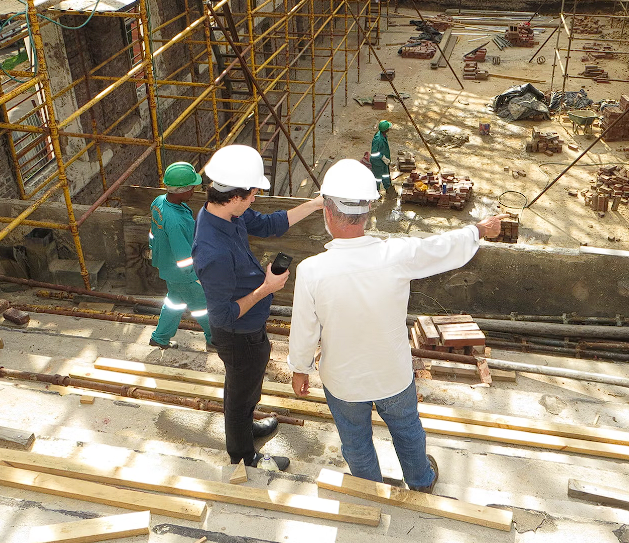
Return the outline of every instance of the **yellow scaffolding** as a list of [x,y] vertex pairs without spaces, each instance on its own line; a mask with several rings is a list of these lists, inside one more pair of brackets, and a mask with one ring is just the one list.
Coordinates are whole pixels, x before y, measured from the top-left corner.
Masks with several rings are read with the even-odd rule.
[[[352,66],[360,78],[360,54],[366,41],[378,42],[383,9],[388,16],[388,2],[352,0],[266,0],[243,2],[247,11],[231,11],[228,0],[202,4],[193,0],[184,0],[185,11],[153,28],[147,0],[139,0],[133,11],[56,11],[56,2],[46,2],[47,10],[35,6],[35,0],[28,0],[24,13],[12,14],[9,19],[26,23],[25,29],[3,44],[15,43],[24,38],[30,39],[37,61],[37,71],[7,70],[0,74],[0,136],[5,138],[14,167],[20,199],[34,201],[17,217],[0,217],[5,226],[0,231],[0,242],[21,225],[70,231],[86,289],[91,287],[79,233],[80,226],[100,206],[115,203],[115,192],[147,158],[154,156],[157,176],[161,184],[166,152],[185,153],[198,168],[220,147],[251,136],[251,144],[260,151],[272,170],[271,194],[294,196],[294,179],[302,167],[317,185],[315,172],[318,124],[326,110],[330,115],[330,129],[334,129],[335,99],[342,89],[345,106],[348,99],[348,80]],[[41,29],[69,15],[75,18],[103,17],[133,20],[141,31],[125,47],[89,70],[77,36],[77,43],[83,74],[55,93],[51,87]],[[77,221],[73,208],[73,180],[68,168],[91,151],[96,157],[103,192]],[[145,94],[107,127],[98,126],[93,108],[126,84],[144,88]],[[146,148],[116,180],[107,181],[101,146],[105,144]],[[62,198],[67,208],[67,224],[28,219],[46,200]],[[148,137],[117,136],[119,124],[142,108],[148,109]],[[25,184],[20,161],[39,144],[39,159],[53,161]],[[81,84],[86,100],[64,119],[55,114],[55,105]],[[160,57],[179,43],[185,47],[176,70],[159,78],[156,64]],[[102,74],[120,56],[138,53],[139,61],[126,72],[115,76]],[[10,123],[7,105],[12,101],[28,102],[35,91],[41,100],[18,119]],[[181,103],[181,113],[164,127],[160,102]],[[85,144],[70,156],[64,155],[61,142],[78,139]],[[40,137],[19,151],[14,144],[24,133]],[[74,131],[69,125],[88,114],[90,130]],[[185,122],[192,117],[196,133],[191,137],[181,133]],[[201,120],[211,118],[211,136],[202,137]],[[93,96],[90,84],[106,86]],[[289,143],[281,154],[277,151],[281,143]],[[32,122],[34,116],[43,120],[38,126]],[[191,144],[174,143],[183,139]]]

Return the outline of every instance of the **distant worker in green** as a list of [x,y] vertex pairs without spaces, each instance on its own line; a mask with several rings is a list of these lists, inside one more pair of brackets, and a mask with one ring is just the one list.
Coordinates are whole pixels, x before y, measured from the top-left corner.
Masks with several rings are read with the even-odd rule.
[[371,148],[370,162],[372,167],[372,171],[376,179],[378,191],[383,187],[385,190],[391,188],[391,180],[389,167],[390,161],[390,152],[387,134],[392,125],[388,120],[381,120],[378,125],[378,130],[373,138]]
[[194,271],[191,250],[194,234],[195,222],[192,210],[186,203],[192,197],[195,187],[201,184],[201,177],[190,163],[178,162],[168,165],[163,178],[168,193],[159,196],[151,203],[151,228],[149,234],[149,244],[152,254],[152,263],[159,271],[159,277],[166,281],[168,291],[163,304],[157,326],[151,337],[149,344],[163,349],[178,348],[177,342],[170,339],[175,335],[184,312],[187,308],[204,330],[207,349],[211,342],[211,338],[205,294]]

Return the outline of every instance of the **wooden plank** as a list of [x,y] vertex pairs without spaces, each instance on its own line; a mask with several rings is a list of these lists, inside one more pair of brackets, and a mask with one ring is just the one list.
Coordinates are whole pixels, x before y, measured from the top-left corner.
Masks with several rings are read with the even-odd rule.
[[479,326],[473,322],[467,323],[445,324],[439,324],[435,326],[440,334],[444,332],[472,331],[480,331]]
[[[200,522],[206,514],[206,502],[193,500],[170,496],[165,496],[132,490],[116,488],[105,484],[80,480],[48,473],[43,474],[37,471],[0,466],[0,485],[49,494],[80,500],[104,504],[134,510],[148,510],[156,514]],[[3,454],[3,461],[13,466],[18,464],[6,458],[9,453],[24,455],[34,455],[29,452],[5,450]],[[59,465],[64,459],[54,459]]]
[[446,45],[442,50],[444,55],[440,58],[438,63],[438,67],[446,67],[447,65],[446,59],[450,60],[453,51],[459,39],[457,35],[452,34]]
[[445,332],[441,334],[442,342],[444,346],[455,347],[460,347],[476,345],[485,345],[485,336],[481,331],[476,332],[472,331],[467,332],[465,331],[460,331],[458,332]]
[[465,323],[474,322],[470,315],[438,315],[430,317],[435,325],[448,324]]
[[592,484],[587,482],[574,479],[569,479],[568,486],[568,496],[598,503],[606,505],[625,509],[629,509],[629,492],[619,489]]
[[131,513],[77,521],[51,525],[34,527],[30,529],[29,543],[91,543],[120,538],[149,534],[150,528],[150,511],[142,511],[141,512]]
[[83,394],[80,398],[80,404],[91,405],[89,404],[94,404],[95,398],[94,396],[84,395]]
[[243,460],[241,460],[234,470],[229,480],[230,484],[238,484],[246,482],[248,478],[245,465]]
[[[224,387],[224,375],[204,372],[129,361],[109,358],[99,357],[94,363],[94,368],[141,376],[159,378],[220,387]],[[287,384],[264,381],[262,391],[265,394],[290,397],[296,397],[291,385]],[[325,395],[322,389],[310,388],[310,393],[306,399],[310,400],[325,402]]]
[[84,302],[86,301],[78,303],[78,309],[85,309],[106,312],[112,312],[115,306],[113,303],[95,302]]
[[431,60],[431,68],[437,68],[442,60],[442,52],[445,53],[448,46],[450,40],[453,39],[452,34],[452,29],[448,28],[443,34],[439,46],[440,51],[438,50],[436,54]]
[[35,435],[32,433],[27,431],[0,426],[0,447],[24,450],[30,450],[35,439]]
[[430,345],[437,345],[439,342],[439,334],[437,330],[432,321],[431,317],[427,316],[417,316],[417,322],[419,325],[419,330],[425,344]]
[[418,329],[417,323],[415,323],[415,325],[411,327],[410,326],[410,330],[412,345],[415,348],[421,348],[420,337],[420,335],[417,329]]
[[[82,479],[146,490],[156,491],[202,499],[247,506],[331,520],[375,526],[380,523],[380,509],[375,507],[352,504],[310,496],[293,494],[265,489],[261,489],[155,472],[148,474],[144,471],[122,467],[102,468],[97,466],[72,460],[27,452],[8,451],[0,451],[0,460],[7,462],[16,467],[22,467],[53,475],[30,472],[39,478],[55,477],[62,473],[68,477],[58,477],[71,481],[70,476]],[[105,487],[116,492],[130,492],[144,496],[156,496],[148,493]],[[97,483],[82,481],[73,481],[82,484],[96,485]],[[168,497],[174,500],[182,500],[183,498]]]
[[[429,404],[419,403],[418,410],[426,431],[449,435],[458,435],[505,442],[552,449],[617,458],[629,458],[629,433],[612,429],[604,429],[559,423],[552,423],[526,418],[505,416]],[[301,400],[262,395],[260,404],[269,408],[287,409],[291,412],[329,419],[333,418],[326,404]],[[197,385],[187,385],[183,383],[172,383],[182,388],[177,392],[194,397],[200,397],[222,401],[222,389]],[[148,389],[165,391],[143,381],[139,381],[139,377],[100,370],[90,370],[109,374],[104,382],[120,383],[123,378],[131,380],[121,384],[130,384]],[[376,412],[372,415],[374,424],[385,425]],[[429,419],[439,419],[438,423]],[[493,434],[487,430],[497,430]],[[561,441],[568,437],[571,441]],[[514,435],[508,433],[517,430]]]
[[565,437],[580,440],[615,444],[629,446],[629,432],[613,429],[591,427],[532,419],[521,417],[502,415],[479,411],[475,411],[462,408],[455,408],[433,404],[419,403],[418,409],[421,419],[436,419],[514,430]]
[[322,469],[317,480],[317,485],[322,488],[339,492],[346,494],[408,509],[506,531],[510,531],[513,513],[509,511],[467,503],[459,500],[398,488],[387,484],[370,481],[327,469]]

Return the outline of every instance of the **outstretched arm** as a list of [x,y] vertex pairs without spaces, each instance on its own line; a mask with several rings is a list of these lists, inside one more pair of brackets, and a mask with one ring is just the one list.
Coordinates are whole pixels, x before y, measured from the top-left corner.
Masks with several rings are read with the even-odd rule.
[[323,208],[323,198],[321,195],[300,205],[287,211],[289,227],[308,216],[312,213]]
[[480,238],[486,237],[493,238],[498,236],[500,232],[501,226],[501,220],[509,217],[509,214],[501,214],[486,218],[476,224],[476,228],[477,226]]

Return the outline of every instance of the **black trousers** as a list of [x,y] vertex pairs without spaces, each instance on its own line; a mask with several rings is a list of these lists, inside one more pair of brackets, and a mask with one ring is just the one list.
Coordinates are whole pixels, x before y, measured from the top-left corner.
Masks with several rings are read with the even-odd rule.
[[247,465],[254,459],[255,451],[252,431],[253,411],[260,400],[263,378],[269,360],[271,348],[265,327],[255,332],[243,334],[211,326],[212,342],[225,366],[224,407],[226,442],[226,448],[232,463],[239,463],[242,458]]

